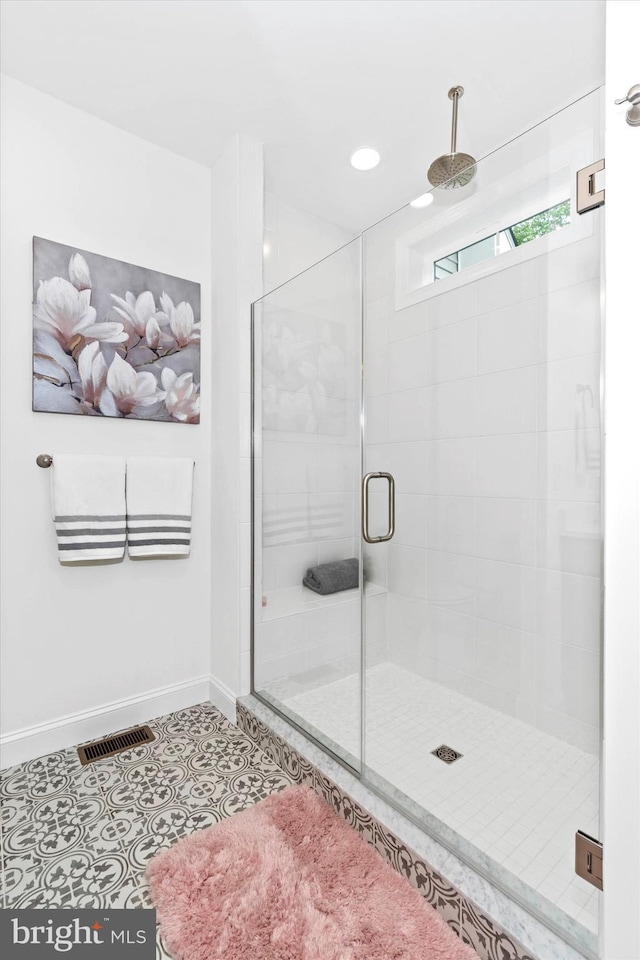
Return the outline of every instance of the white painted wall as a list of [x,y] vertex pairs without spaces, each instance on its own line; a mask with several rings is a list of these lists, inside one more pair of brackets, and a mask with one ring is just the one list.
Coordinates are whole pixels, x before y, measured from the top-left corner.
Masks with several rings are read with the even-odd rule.
[[272,192],[266,191],[264,197],[264,229],[263,262],[264,289],[266,293],[297,275],[355,238],[356,234],[318,216],[296,208],[286,203]]
[[640,82],[638,39],[640,32],[640,3],[623,0],[609,0],[607,4],[606,70],[606,204],[604,209],[606,234],[605,409],[606,449],[605,506],[605,591],[603,812],[604,886],[601,954],[604,960],[636,960],[640,955],[640,432],[638,424],[638,367],[640,355],[640,293],[638,287],[638,227],[640,223],[640,199],[636,181],[640,166],[640,129],[626,125],[624,107],[615,107],[614,100],[625,96],[630,86]]
[[235,718],[235,696],[249,693],[250,684],[251,482],[251,303],[262,294],[263,192],[262,145],[250,138],[236,136],[212,169],[212,207],[213,356],[215,373],[212,386],[212,472],[211,505],[214,534],[211,543],[211,580],[207,587],[212,600],[212,700],[231,718]]
[[[9,740],[1,765],[26,758],[38,743],[41,752],[113,730],[103,711],[126,710],[116,716],[126,724],[209,696],[211,616],[211,334],[210,171],[6,77],[2,92],[2,308],[0,333],[2,348],[2,735]],[[31,408],[31,241],[33,234],[202,283],[202,413],[200,426],[32,413]],[[189,456],[195,458],[192,555],[187,561],[123,562],[116,565],[68,568],[58,564],[49,504],[50,473],[35,466],[35,455],[48,452]]]

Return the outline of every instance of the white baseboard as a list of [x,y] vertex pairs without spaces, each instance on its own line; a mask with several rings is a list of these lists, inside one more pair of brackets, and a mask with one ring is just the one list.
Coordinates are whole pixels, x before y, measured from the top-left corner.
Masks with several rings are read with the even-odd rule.
[[209,679],[209,699],[225,716],[231,723],[236,724],[236,694],[224,683],[212,675]]
[[122,730],[130,726],[146,722],[155,717],[209,700],[235,724],[235,696],[229,688],[211,676],[207,675],[190,680],[149,691],[135,697],[126,698],[103,705],[91,710],[68,715],[46,723],[28,727],[0,737],[0,768],[4,768]]

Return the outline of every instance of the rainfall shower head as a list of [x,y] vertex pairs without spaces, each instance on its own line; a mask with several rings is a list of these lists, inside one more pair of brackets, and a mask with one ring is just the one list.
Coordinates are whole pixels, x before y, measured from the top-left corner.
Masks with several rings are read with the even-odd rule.
[[441,187],[445,189],[452,189],[467,185],[476,174],[475,159],[469,154],[456,151],[458,102],[464,91],[463,86],[456,86],[449,89],[448,96],[453,102],[451,149],[450,153],[438,157],[430,166],[427,175],[429,182],[435,187]]

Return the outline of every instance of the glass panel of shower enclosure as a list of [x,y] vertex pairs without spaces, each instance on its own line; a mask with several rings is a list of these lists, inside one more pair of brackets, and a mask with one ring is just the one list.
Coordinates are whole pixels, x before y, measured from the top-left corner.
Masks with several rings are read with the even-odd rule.
[[[359,482],[361,459],[360,385],[361,381],[361,243],[359,238],[254,303],[254,384],[254,564],[252,688],[257,695],[354,769],[359,770],[361,749],[361,643]],[[327,711],[323,691],[329,683],[341,702],[340,716]],[[308,570],[339,561],[353,561],[334,571],[331,584],[324,569],[307,578]],[[326,586],[347,588],[324,592]]]
[[[366,544],[363,565],[367,585],[364,776],[402,810],[584,951],[595,952],[599,893],[574,873],[574,835],[577,830],[599,837],[601,548],[600,289],[602,211],[576,212],[576,172],[601,157],[600,94],[598,90],[478,163],[474,179],[465,188],[433,190],[433,203],[422,209],[406,207],[363,234],[364,320],[364,472],[391,474],[395,481],[395,532],[390,540]],[[370,484],[370,534],[385,535],[389,514],[387,480],[375,477]],[[337,686],[332,708],[336,720],[341,708]]]

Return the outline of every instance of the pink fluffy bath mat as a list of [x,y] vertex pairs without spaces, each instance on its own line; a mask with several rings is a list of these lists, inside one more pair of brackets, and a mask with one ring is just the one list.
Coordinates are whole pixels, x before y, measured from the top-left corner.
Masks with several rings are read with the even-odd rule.
[[295,786],[271,796],[247,810],[187,838],[154,857],[146,872],[164,939],[176,960],[479,960],[474,951],[459,940],[433,908],[327,805],[307,787]]

